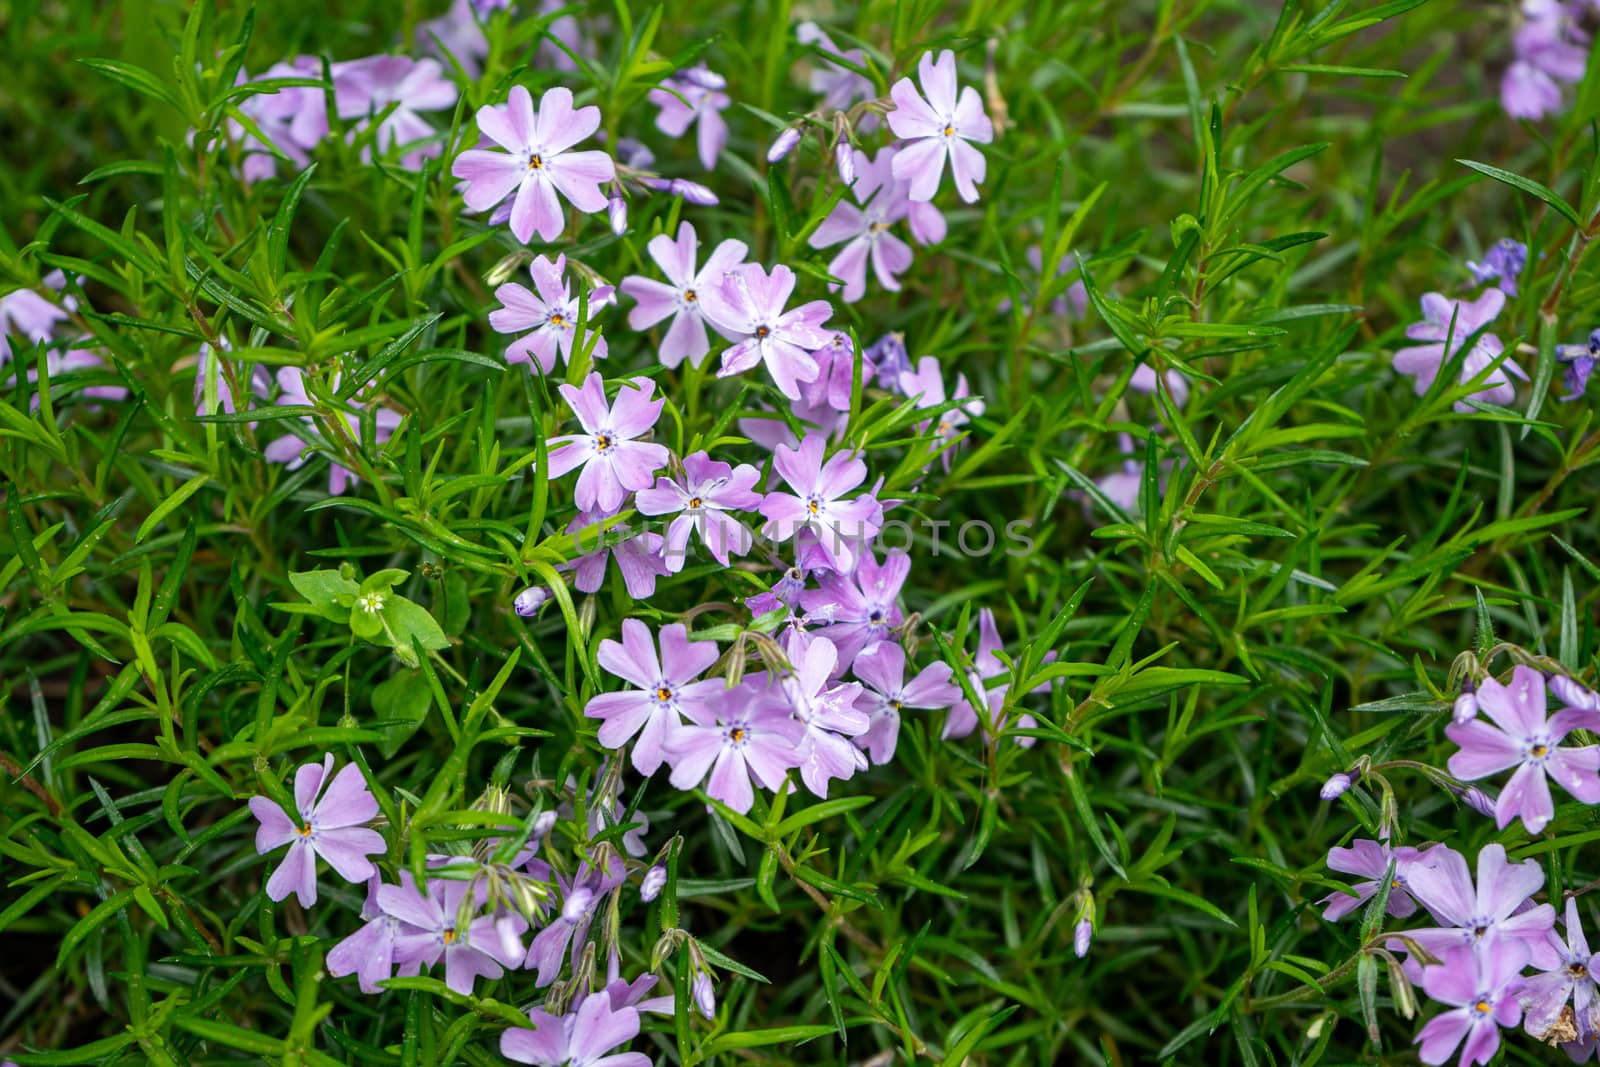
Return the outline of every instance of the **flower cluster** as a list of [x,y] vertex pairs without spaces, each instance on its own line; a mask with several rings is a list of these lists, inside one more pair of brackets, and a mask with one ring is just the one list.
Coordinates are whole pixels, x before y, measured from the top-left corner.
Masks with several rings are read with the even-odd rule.
[[1589,50],[1590,36],[1583,26],[1584,14],[1596,7],[1592,0],[1522,0],[1523,21],[1513,36],[1514,59],[1504,73],[1501,84],[1501,101],[1505,112],[1513,118],[1537,120],[1564,107],[1563,86],[1583,81]]

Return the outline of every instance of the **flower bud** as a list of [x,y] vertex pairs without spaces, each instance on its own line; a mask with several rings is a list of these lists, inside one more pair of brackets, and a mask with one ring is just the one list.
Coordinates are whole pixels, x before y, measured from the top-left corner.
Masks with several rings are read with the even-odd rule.
[[640,900],[647,903],[657,898],[664,887],[667,879],[667,872],[664,867],[657,865],[649,868],[642,880],[640,888]]
[[1468,786],[1458,793],[1459,799],[1468,807],[1479,814],[1492,818],[1496,817],[1495,801],[1481,789],[1475,786]]
[[532,586],[525,589],[516,596],[513,603],[514,611],[521,617],[533,617],[549,598],[549,592],[542,586]]
[[627,203],[620,195],[613,195],[609,201],[608,206],[608,215],[611,228],[615,235],[620,236],[627,230]]
[[1589,711],[1600,711],[1600,695],[1586,688],[1570,677],[1557,676],[1550,679],[1549,689],[1568,707]]
[[1455,723],[1465,723],[1476,718],[1478,711],[1478,705],[1475,685],[1469,680],[1464,682],[1460,693],[1454,702],[1453,711],[1453,719]]
[[1321,799],[1329,801],[1336,799],[1343,794],[1351,787],[1352,779],[1348,774],[1342,772],[1332,775],[1323,785],[1320,792]]
[[774,164],[779,162],[785,158],[797,147],[801,140],[801,133],[799,129],[792,127],[787,127],[779,134],[770,147],[767,154],[767,161]]
[[674,182],[675,187],[674,192],[687,202],[699,206],[713,206],[719,203],[718,197],[707,187],[698,183],[684,179],[679,179]]
[[836,161],[840,180],[847,186],[853,184],[856,176],[855,163],[855,152],[849,142],[841,141],[836,149]]
[[548,834],[558,820],[558,813],[552,809],[541,813],[535,820],[533,834],[536,839],[541,839]]
[[1087,954],[1091,945],[1093,933],[1093,923],[1086,917],[1079,920],[1075,927],[1073,944],[1075,956],[1080,959],[1084,958]]
[[709,1020],[714,1017],[716,1004],[714,992],[709,974],[702,972],[694,977],[692,985],[692,996],[696,1005],[703,1016]]

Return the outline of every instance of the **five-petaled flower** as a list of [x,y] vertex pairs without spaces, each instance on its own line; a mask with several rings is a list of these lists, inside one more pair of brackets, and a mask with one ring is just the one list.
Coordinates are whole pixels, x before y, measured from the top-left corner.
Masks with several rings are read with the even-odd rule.
[[708,296],[711,303],[706,312],[715,322],[740,339],[723,353],[719,376],[737,375],[763,361],[781,392],[792,401],[801,398],[799,383],[814,381],[821,370],[811,352],[829,343],[830,335],[821,327],[833,314],[828,300],[814,300],[791,310],[784,310],[797,282],[793,271],[780,263],[769,273],[754,262],[732,269]]
[[651,399],[655,384],[645,377],[636,377],[620,388],[613,405],[607,406],[603,381],[598,373],[588,374],[581,388],[564,383],[559,390],[585,431],[552,439],[547,472],[552,480],[582,467],[573,495],[580,510],[598,509],[614,514],[622,505],[628,493],[650,487],[656,471],[667,464],[670,455],[664,446],[635,440],[652,429],[662,410],[664,398]]
[[867,469],[861,458],[843,450],[824,460],[825,436],[819,433],[808,433],[796,450],[780,444],[775,450],[773,466],[793,492],[768,492],[759,509],[767,521],[762,530],[775,541],[784,542],[807,528],[816,535],[819,548],[836,570],[849,573],[854,567],[858,547],[868,542],[882,526],[882,504],[869,493],[845,499],[845,495],[866,481]]
[[[495,295],[504,305],[489,314],[489,325],[499,333],[525,333],[507,348],[506,359],[512,363],[536,364],[544,374],[550,374],[560,360],[570,360],[581,310],[567,279],[565,254],[559,254],[553,262],[543,255],[536,256],[529,268],[537,292],[531,292],[521,284],[512,282],[497,287]],[[586,300],[587,324],[599,310],[613,302],[614,292],[610,285],[590,289]],[[605,337],[596,335],[590,353],[591,359],[603,359],[609,354]]]
[[290,849],[265,885],[268,898],[280,902],[293,892],[305,908],[317,900],[316,859],[321,856],[346,882],[361,883],[376,872],[369,856],[386,850],[383,835],[365,826],[380,810],[358,766],[348,763],[337,775],[333,774],[334,758],[330,753],[322,763],[305,763],[297,770],[294,783],[295,815],[261,794],[249,799],[249,808],[259,823],[254,844],[261,855],[288,843]]
[[472,211],[489,210],[511,196],[509,225],[518,240],[528,244],[536,232],[545,243],[555,241],[563,232],[564,220],[559,197],[563,197],[585,214],[605,210],[608,201],[600,186],[616,178],[612,157],[599,150],[571,151],[575,145],[597,132],[601,113],[595,105],[574,109],[571,91],[561,86],[544,92],[536,109],[527,89],[519,85],[511,88],[506,105],[481,107],[476,115],[480,131],[503,151],[472,149],[461,153],[452,166],[452,174],[468,183],[463,198]]
[[631,755],[633,766],[643,775],[652,775],[667,756],[665,746],[685,718],[708,723],[715,718],[715,703],[726,686],[720,678],[695,680],[718,659],[717,645],[710,641],[689,641],[685,626],[675,623],[660,630],[660,658],[648,627],[636,618],[622,621],[621,643],[608,639],[601,641],[596,658],[605,671],[630,683],[635,688],[595,695],[585,707],[585,716],[601,720],[597,738],[608,749],[618,749],[637,736]]
[[938,190],[947,158],[959,195],[967,204],[978,200],[977,184],[984,180],[987,162],[972,142],[986,144],[993,140],[993,128],[977,91],[971,85],[961,89],[958,98],[956,63],[953,53],[945,49],[936,57],[925,52],[918,63],[921,93],[908,77],[898,80],[889,93],[896,107],[886,118],[893,133],[908,142],[894,155],[893,176],[909,183],[909,197],[915,201],[930,201]]
[[670,317],[671,322],[659,348],[659,359],[668,368],[678,367],[686,357],[694,367],[700,366],[710,349],[706,327],[708,323],[720,333],[734,338],[706,313],[706,297],[720,283],[727,272],[743,264],[748,248],[743,242],[731,239],[720,242],[707,258],[703,267],[696,269],[698,240],[693,226],[686,221],[680,224],[676,240],[662,233],[648,241],[647,251],[666,276],[670,285],[639,275],[626,276],[619,285],[622,292],[636,301],[636,306],[629,311],[628,324],[633,330],[644,330]]

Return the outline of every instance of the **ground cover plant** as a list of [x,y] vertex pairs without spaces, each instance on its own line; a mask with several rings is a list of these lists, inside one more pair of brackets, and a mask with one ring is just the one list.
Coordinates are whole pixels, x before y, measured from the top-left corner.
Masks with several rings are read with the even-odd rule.
[[1249,0],[567,3],[545,0],[270,5],[28,0],[0,9],[0,682],[0,1059],[20,1065],[190,1064],[1227,1064],[1577,1062],[1596,1057],[1600,1002],[1588,940],[1600,878],[1600,570],[1591,371],[1600,355],[1600,70],[1594,0],[1272,3]]

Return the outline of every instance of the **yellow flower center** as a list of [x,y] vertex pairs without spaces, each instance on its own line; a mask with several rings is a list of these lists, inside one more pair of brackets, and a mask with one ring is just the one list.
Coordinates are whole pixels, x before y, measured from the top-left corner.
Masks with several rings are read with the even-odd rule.
[[656,698],[661,702],[665,702],[671,699],[672,693],[669,688],[663,686],[656,689]]
[[735,744],[742,744],[746,736],[746,731],[742,728],[736,727],[729,732],[729,737]]
[[296,832],[302,837],[309,837],[312,832],[312,828],[309,822],[305,822]]
[[1473,1006],[1475,1011],[1481,1014],[1486,1014],[1492,1011],[1493,1006],[1487,999],[1479,999]]
[[445,945],[451,945],[456,941],[457,937],[456,931],[452,929],[446,929],[443,934],[443,941]]
[[770,329],[765,325],[761,325],[756,328],[754,335],[759,339],[764,339],[770,335]]
[[601,433],[595,436],[595,446],[597,451],[603,453],[609,451],[614,445],[614,441],[610,434],[606,433]]
[[544,165],[540,155],[534,154],[530,159],[528,163],[528,170],[534,170],[542,169]]
[[702,507],[702,499],[697,496],[691,498],[688,505],[690,509],[697,509]]
[[695,290],[691,288],[683,291],[683,298],[686,303],[695,303],[697,300],[697,294]]
[[953,125],[949,124],[946,124],[942,132],[944,137],[948,138],[953,136],[955,132]]
[[1534,758],[1538,759],[1543,758],[1548,754],[1548,746],[1541,744],[1536,744],[1530,751],[1530,755]]

